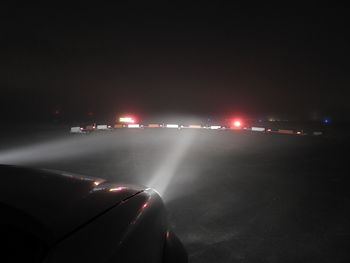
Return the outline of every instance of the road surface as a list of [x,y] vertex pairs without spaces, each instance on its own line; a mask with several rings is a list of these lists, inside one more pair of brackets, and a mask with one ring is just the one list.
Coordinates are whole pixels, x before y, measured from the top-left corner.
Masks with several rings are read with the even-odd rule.
[[25,143],[25,138],[13,148],[7,139],[6,147],[2,147],[0,153],[0,162],[20,164],[36,167],[62,170],[94,176],[116,181],[149,185],[160,191],[167,205],[170,222],[187,249],[191,263],[220,262],[294,262],[349,262],[350,223],[349,159],[347,155],[350,143],[346,141],[316,137],[224,131],[197,131],[155,130],[128,130],[84,136],[61,135],[60,137],[39,135]]

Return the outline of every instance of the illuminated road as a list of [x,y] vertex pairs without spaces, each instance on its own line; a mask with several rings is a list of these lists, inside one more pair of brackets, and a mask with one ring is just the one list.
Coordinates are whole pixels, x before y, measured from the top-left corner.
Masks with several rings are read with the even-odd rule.
[[0,154],[0,162],[23,164],[39,167],[58,169],[100,177],[112,180],[149,185],[154,187],[161,192],[168,208],[171,223],[188,250],[191,262],[343,262],[350,260],[347,244],[350,240],[350,214],[348,210],[350,204],[349,183],[345,180],[349,173],[346,152],[350,145],[346,142],[314,137],[279,135],[253,134],[244,132],[156,130],[149,131],[133,130],[102,134],[94,136],[78,136],[66,135],[58,139],[47,140],[25,148],[17,147],[12,150],[1,149]]

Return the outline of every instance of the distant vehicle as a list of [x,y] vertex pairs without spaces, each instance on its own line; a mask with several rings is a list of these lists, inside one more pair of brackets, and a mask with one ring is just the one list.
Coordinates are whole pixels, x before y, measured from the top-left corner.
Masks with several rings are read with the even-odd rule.
[[209,129],[216,130],[220,129],[223,127],[219,125],[213,125],[209,127]]
[[200,125],[194,124],[196,125],[189,125],[188,128],[195,129],[200,129],[203,127]]
[[123,124],[116,124],[112,127],[115,129],[118,129],[123,128],[126,126]]
[[79,127],[71,127],[70,132],[71,133],[84,133],[83,128]]
[[152,189],[136,186],[114,184],[101,179],[55,171],[31,169],[4,165],[0,165],[1,182],[0,203],[1,214],[0,221],[0,235],[3,242],[0,249],[2,263],[15,262],[37,263],[42,262],[48,263],[59,262],[145,262],[160,263],[175,262],[180,263],[187,262],[187,254],[180,241],[171,231],[167,222],[164,205],[159,195]]
[[128,124],[127,127],[130,128],[142,128],[143,126],[139,124]]
[[83,127],[82,128],[83,131],[88,133],[91,132],[92,132],[96,130],[96,125],[87,125]]
[[263,127],[251,127],[251,131],[264,132],[265,132],[266,129]]
[[144,127],[148,128],[161,128],[164,126],[161,124],[149,124]]
[[88,133],[95,131],[96,131],[96,125],[94,124],[91,124],[83,126],[80,128],[83,132]]
[[108,131],[112,129],[112,126],[108,125],[104,125],[106,124],[102,125],[97,125],[96,128],[97,130],[102,131]]
[[294,130],[286,129],[278,129],[278,133],[287,134],[295,134],[295,131]]

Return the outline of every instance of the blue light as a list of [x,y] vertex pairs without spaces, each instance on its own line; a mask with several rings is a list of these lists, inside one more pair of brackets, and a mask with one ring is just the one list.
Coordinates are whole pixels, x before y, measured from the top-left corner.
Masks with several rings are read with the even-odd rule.
[[323,123],[324,122],[325,123],[329,123],[331,121],[328,119],[324,119]]

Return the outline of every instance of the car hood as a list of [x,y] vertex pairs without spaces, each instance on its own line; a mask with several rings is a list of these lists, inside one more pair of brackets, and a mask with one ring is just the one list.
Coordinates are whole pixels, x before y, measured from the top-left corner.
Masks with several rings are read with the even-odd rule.
[[113,184],[105,180],[101,179],[50,170],[40,170],[18,167],[4,165],[0,165],[0,176],[1,180],[0,189],[0,203],[6,206],[11,207],[33,218],[43,226],[49,234],[49,243],[56,242],[68,235],[73,231],[83,225],[89,222],[107,210],[129,198],[143,191],[143,187],[134,186],[122,184]]

